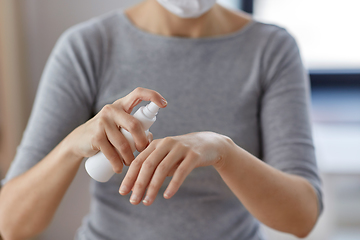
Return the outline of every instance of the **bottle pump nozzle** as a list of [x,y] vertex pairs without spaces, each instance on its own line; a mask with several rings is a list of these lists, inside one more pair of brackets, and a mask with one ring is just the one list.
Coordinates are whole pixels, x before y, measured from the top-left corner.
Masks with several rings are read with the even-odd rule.
[[160,108],[161,107],[158,107],[155,103],[151,102],[149,104],[144,107],[143,111],[144,115],[147,115],[145,116],[151,119],[154,118],[157,114]]

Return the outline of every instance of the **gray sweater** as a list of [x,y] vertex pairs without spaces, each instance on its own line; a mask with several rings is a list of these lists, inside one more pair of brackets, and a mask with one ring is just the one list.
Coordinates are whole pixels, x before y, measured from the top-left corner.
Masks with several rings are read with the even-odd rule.
[[[223,36],[195,39],[154,35],[143,31],[134,26],[122,11],[115,11],[73,27],[64,33],[57,43],[48,61],[41,80],[32,114],[15,158],[2,184],[30,169],[49,153],[66,135],[100,111],[103,106],[126,95],[138,86],[155,90],[162,94],[169,102],[167,108],[160,110],[157,122],[150,128],[156,138],[202,131],[213,131],[230,137],[235,143],[273,167],[285,172],[301,176],[310,181],[318,195],[320,209],[322,209],[321,185],[317,170],[309,118],[309,94],[308,77],[303,67],[296,41],[282,28],[253,21],[239,31]],[[236,239],[249,240],[262,239],[258,222],[228,188],[214,168],[210,166],[195,169],[187,178],[175,196],[170,200],[165,200],[161,195],[169,182],[167,178],[154,203],[148,207],[142,205],[134,206],[129,203],[129,196],[121,196],[118,192],[119,185],[126,171],[116,175],[107,183],[91,182],[91,207],[76,235],[75,239],[134,239],[138,240],[185,239]]]

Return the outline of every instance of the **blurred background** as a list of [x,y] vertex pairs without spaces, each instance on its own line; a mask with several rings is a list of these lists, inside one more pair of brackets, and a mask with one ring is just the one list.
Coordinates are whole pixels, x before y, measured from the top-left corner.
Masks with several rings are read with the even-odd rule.
[[[360,33],[359,29],[360,19],[360,0],[218,0],[219,3],[229,8],[242,9],[252,14],[256,20],[279,25],[286,28],[297,40],[302,53],[303,61],[311,76],[312,118],[314,139],[318,163],[324,187],[325,210],[312,234],[306,240],[360,240]],[[117,8],[125,8],[141,0],[13,0],[0,0],[0,177],[3,178],[13,158],[29,116],[40,77],[47,59],[59,35],[72,25]],[[68,191],[49,228],[36,239],[72,239],[76,230],[79,226],[82,218],[88,211],[89,199],[88,187],[90,179],[82,166]],[[292,240],[297,238],[263,227],[270,240]]]

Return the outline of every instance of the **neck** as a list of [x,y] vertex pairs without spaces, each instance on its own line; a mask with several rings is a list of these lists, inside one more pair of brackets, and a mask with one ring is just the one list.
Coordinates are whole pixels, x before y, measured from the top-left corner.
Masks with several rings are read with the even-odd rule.
[[181,18],[169,12],[155,0],[147,0],[125,11],[128,17],[136,26],[145,31],[155,34],[167,36],[173,36],[195,38],[222,35],[236,31],[245,25],[249,20],[248,16],[242,17],[237,13],[232,12],[216,4],[207,12],[198,18],[188,19]]

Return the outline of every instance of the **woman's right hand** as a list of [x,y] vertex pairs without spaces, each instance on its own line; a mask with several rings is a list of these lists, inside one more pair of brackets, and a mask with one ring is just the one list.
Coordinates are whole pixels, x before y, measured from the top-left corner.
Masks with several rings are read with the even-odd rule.
[[138,87],[126,96],[116,101],[112,104],[105,105],[99,113],[91,119],[78,127],[67,136],[67,141],[74,154],[80,158],[93,156],[100,151],[105,155],[112,165],[114,172],[119,173],[123,170],[123,163],[128,166],[134,160],[134,156],[129,144],[125,137],[120,133],[120,128],[124,128],[132,134],[136,148],[139,152],[143,151],[149,143],[149,139],[146,135],[141,123],[130,114],[135,106],[139,104],[142,100],[153,102],[162,108],[166,107],[167,102],[158,92],[148,89]]

